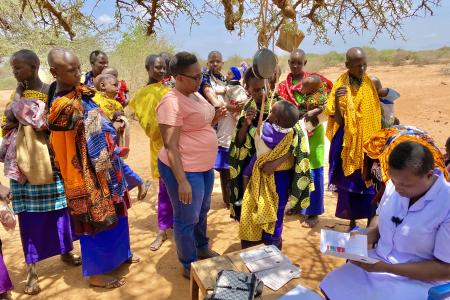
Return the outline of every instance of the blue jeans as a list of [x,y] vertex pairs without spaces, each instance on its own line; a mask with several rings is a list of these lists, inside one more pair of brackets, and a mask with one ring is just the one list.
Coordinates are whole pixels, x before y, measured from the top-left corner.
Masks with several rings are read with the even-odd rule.
[[186,176],[192,188],[192,204],[183,204],[179,199],[178,184],[174,175],[170,167],[158,160],[158,169],[166,187],[173,207],[173,211],[174,221],[173,226],[178,258],[185,268],[190,269],[190,264],[197,260],[197,250],[204,250],[208,249],[207,225],[207,214],[210,208],[211,196],[214,183],[214,173],[213,169],[205,172],[186,172]]

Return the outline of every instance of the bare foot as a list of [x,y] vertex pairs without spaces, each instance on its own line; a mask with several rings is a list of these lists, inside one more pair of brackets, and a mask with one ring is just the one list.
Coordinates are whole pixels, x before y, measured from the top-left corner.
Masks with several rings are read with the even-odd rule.
[[150,248],[151,251],[157,251],[167,239],[167,236],[166,231],[160,231],[157,236],[155,240],[151,243]]
[[89,284],[94,287],[99,287],[109,289],[117,288],[122,286],[126,283],[125,278],[116,278],[112,276],[104,275],[97,275],[93,276],[89,276]]
[[28,265],[28,272],[26,284],[24,289],[24,293],[30,295],[35,295],[39,293],[40,293],[41,289],[38,282],[38,276],[36,270],[35,264],[30,264],[32,265]]
[[146,180],[144,183],[138,186],[138,200],[142,200],[145,199],[146,196],[151,184],[149,180]]

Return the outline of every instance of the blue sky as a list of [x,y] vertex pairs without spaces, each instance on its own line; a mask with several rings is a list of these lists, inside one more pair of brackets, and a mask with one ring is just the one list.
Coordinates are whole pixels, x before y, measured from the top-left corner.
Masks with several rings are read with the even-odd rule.
[[[345,34],[348,41],[344,42],[340,36],[331,35],[332,45],[314,45],[314,36],[306,36],[300,47],[310,53],[325,53],[331,51],[343,52],[347,49],[354,46],[370,46],[378,49],[397,48],[412,50],[421,50],[438,48],[444,46],[450,46],[450,35],[448,31],[450,27],[450,1],[443,1],[442,6],[435,9],[435,16],[420,17],[409,19],[404,23],[404,34],[407,40],[393,40],[386,34],[380,35],[375,42],[371,45],[372,32],[367,32],[361,36],[349,33]],[[245,57],[251,57],[256,50],[256,34],[254,30],[247,30],[243,37],[239,37],[237,32],[229,32],[224,28],[223,20],[211,15],[206,15],[199,21],[201,25],[194,25],[190,30],[190,25],[186,18],[182,16],[178,19],[175,33],[169,24],[162,34],[176,46],[177,50],[193,51],[204,58],[210,50],[220,50],[226,58],[235,54]],[[104,0],[99,6],[94,15],[97,17],[97,22],[105,24],[113,22],[114,8]],[[279,49],[278,54],[287,54]],[[126,30],[126,26],[122,26],[122,30]]]

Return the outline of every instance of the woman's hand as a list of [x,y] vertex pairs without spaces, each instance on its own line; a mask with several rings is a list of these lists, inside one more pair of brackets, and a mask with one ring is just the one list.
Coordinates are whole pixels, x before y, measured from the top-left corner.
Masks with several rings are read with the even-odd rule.
[[191,204],[192,202],[192,188],[188,180],[186,179],[180,183],[178,188],[179,196],[179,200],[184,204]]
[[271,162],[266,162],[262,167],[262,171],[266,174],[270,175],[274,173],[275,172],[277,167],[278,167],[278,164],[273,161],[269,161]]
[[227,111],[227,107],[223,105],[223,106],[218,107],[215,112],[215,115],[211,123],[213,126],[219,122],[225,115]]
[[387,268],[388,264],[382,261],[378,261],[378,262],[373,264],[358,262],[360,261],[349,261],[353,264],[363,269],[367,272],[387,272]]

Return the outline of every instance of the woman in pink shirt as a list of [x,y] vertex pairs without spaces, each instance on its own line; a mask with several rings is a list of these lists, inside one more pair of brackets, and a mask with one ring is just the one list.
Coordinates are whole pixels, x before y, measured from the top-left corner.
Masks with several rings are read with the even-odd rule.
[[178,257],[184,268],[183,277],[190,278],[190,264],[198,259],[213,257],[219,255],[208,248],[207,225],[207,214],[209,210],[214,181],[214,165],[218,144],[216,134],[212,127],[226,112],[226,107],[216,109],[198,93],[202,75],[201,68],[195,55],[187,52],[180,52],[173,57],[170,63],[170,70],[176,81],[175,87],[165,95],[156,109],[160,129],[164,144],[159,154],[158,166],[160,174],[167,188],[173,208],[174,216],[174,236],[176,244]]

